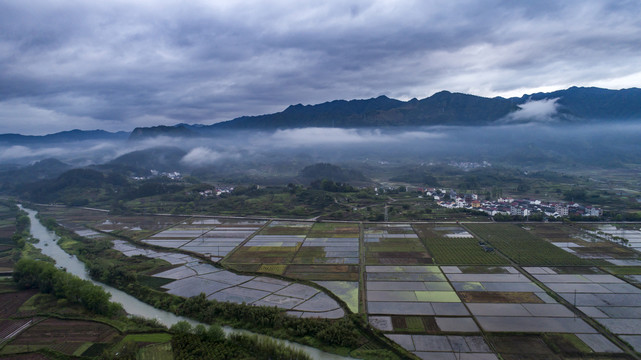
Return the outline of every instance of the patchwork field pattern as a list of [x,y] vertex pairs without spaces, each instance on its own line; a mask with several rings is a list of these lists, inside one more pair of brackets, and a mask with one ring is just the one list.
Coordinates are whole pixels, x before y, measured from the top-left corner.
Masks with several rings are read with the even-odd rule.
[[[370,324],[419,358],[430,359],[633,359],[624,353],[631,347],[641,354],[641,261],[636,251],[589,234],[580,227],[561,224],[452,223],[444,224],[367,224],[300,221],[260,221],[208,218],[162,220],[155,224],[152,217],[144,217],[148,223],[138,230],[134,224],[103,213],[67,212],[61,211],[66,225],[87,238],[100,238],[106,235],[90,230],[101,224],[112,227],[114,233],[123,224],[146,243],[179,249],[172,253],[140,248],[122,240],[113,240],[114,248],[129,256],[140,255],[164,260],[174,266],[152,276],[149,285],[170,293],[187,297],[204,293],[212,300],[279,307],[293,316],[336,318],[346,315],[338,301],[319,289],[324,288],[343,301],[351,311],[365,313]],[[279,275],[274,277],[237,274],[200,261],[180,249],[205,254],[232,270]],[[286,278],[310,281],[318,285],[295,282]]]
[[145,239],[141,241],[148,244],[171,248],[176,248],[205,255],[214,261],[219,261],[241,243],[261,228],[267,222],[263,220],[209,219],[200,218],[188,220]]
[[359,264],[359,245],[360,229],[358,224],[340,223],[315,223],[310,230],[300,248],[291,262],[297,264]]
[[110,326],[101,323],[81,320],[66,320],[49,318],[34,325],[28,328],[2,349],[2,354],[6,354],[19,353],[27,351],[33,351],[37,349],[47,349],[63,353],[63,354],[72,355],[79,349],[86,350],[86,344],[103,343],[110,342],[118,333],[115,329]]
[[605,239],[601,236],[599,236],[593,231],[588,231],[567,226],[559,226],[555,224],[528,224],[527,228],[535,235],[572,254],[582,259],[603,260],[616,265],[641,265],[641,261],[638,253],[629,248]]
[[414,265],[431,264],[433,261],[429,253],[412,228],[410,224],[367,224],[364,230],[364,239],[365,263],[369,265]]
[[290,263],[293,257],[300,247],[313,224],[312,222],[292,222],[272,221],[246,243],[234,251],[224,262],[234,264],[260,264],[261,268],[257,267],[255,271],[271,273],[282,275],[285,271],[286,265]]
[[527,277],[512,267],[503,267],[506,273],[464,273],[460,268],[453,266],[443,267],[444,274],[466,302],[466,306],[484,330],[490,332],[523,332],[576,333],[597,333],[594,329],[581,319],[579,319],[567,308],[553,299]]
[[58,223],[63,226],[76,232],[82,232],[92,228],[104,232],[135,239],[139,239],[185,220],[186,216],[167,216],[161,215],[145,216],[141,215],[133,216],[126,216],[112,215],[105,211],[94,210],[82,208],[58,207],[52,206],[41,209],[40,213],[45,216],[55,218]]
[[366,266],[366,299],[367,311],[370,316],[370,324],[383,331],[424,333],[478,333],[480,330],[438,266],[428,265],[419,266],[413,265],[401,265],[397,266]]
[[622,339],[635,346],[636,351],[641,350],[638,346],[641,342],[641,289],[634,286],[612,275],[604,273],[582,273],[578,270],[571,273],[563,273],[548,267],[524,268],[535,277],[585,314],[596,320]]
[[425,359],[429,360],[434,359],[442,359],[461,360],[465,359],[472,360],[498,360],[498,358],[492,351],[485,341],[482,336],[460,336],[418,335],[396,334],[385,335],[421,359]]
[[239,270],[271,273],[304,280],[323,281],[358,281],[359,269],[359,243],[360,229],[358,224],[339,223],[288,222],[274,221],[267,225],[257,234],[232,253],[224,260],[225,264]]
[[[14,316],[18,313],[20,308],[26,301],[37,293],[37,290],[15,291],[18,289],[14,286],[10,288],[7,286],[6,292],[0,293],[0,350],[2,346],[19,336],[19,334],[38,321],[42,320],[42,318],[32,317],[36,314],[30,313],[22,312],[18,318]],[[5,353],[9,353],[12,351],[5,352],[0,351],[0,354]],[[9,284],[13,285],[13,281]]]
[[344,316],[344,311],[336,301],[326,294],[317,289],[310,286],[262,276],[253,276],[239,275],[202,262],[188,255],[176,259],[175,254],[139,249],[122,241],[115,241],[115,248],[128,256],[141,255],[154,258],[175,260],[174,264],[180,266],[152,275],[157,278],[172,280],[163,284],[161,288],[172,294],[184,297],[192,297],[203,293],[211,300],[267,306],[274,306],[287,310],[292,316],[306,317],[339,318]]

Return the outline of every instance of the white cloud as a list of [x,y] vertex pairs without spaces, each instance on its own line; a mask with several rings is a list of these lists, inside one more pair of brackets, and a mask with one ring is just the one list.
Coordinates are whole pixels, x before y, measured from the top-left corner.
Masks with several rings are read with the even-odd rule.
[[437,133],[425,131],[393,132],[383,132],[379,130],[331,128],[302,128],[300,129],[294,129],[278,130],[268,137],[261,140],[277,147],[304,147],[324,145],[372,145],[384,143],[397,143],[405,141],[431,139],[442,137]]
[[556,120],[555,116],[558,112],[558,106],[557,102],[560,98],[555,98],[553,99],[546,99],[535,101],[530,100],[519,106],[520,109],[510,114],[504,119],[499,122],[509,123],[532,122],[552,122]]
[[92,130],[99,129],[117,131],[123,128],[124,125],[127,130],[127,125],[120,121],[103,121],[86,116],[75,116],[44,108],[35,106],[26,101],[16,100],[0,101],[0,133],[19,133],[25,135],[43,135],[68,130],[78,129],[85,130]]
[[44,148],[38,149],[34,149],[24,146],[17,145],[9,147],[0,148],[0,159],[5,160],[15,160],[36,157],[42,158],[49,157],[55,157],[67,153],[67,150],[61,147]]
[[189,166],[201,166],[212,165],[222,159],[232,157],[234,156],[227,153],[223,153],[216,151],[210,149],[206,147],[196,147],[188,152],[181,160],[182,163]]

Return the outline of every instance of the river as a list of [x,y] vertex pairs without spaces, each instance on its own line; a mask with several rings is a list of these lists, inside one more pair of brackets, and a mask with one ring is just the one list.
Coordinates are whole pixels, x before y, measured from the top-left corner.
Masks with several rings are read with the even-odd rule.
[[[36,216],[37,212],[19,205],[21,209],[28,213],[31,223],[30,231],[33,237],[40,240],[34,246],[42,251],[42,253],[54,259],[58,267],[63,268],[68,272],[93,283],[101,287],[111,294],[111,301],[121,304],[128,314],[139,316],[150,319],[155,319],[165,326],[169,327],[180,321],[186,321],[194,325],[200,324],[190,318],[181,317],[169,312],[158,309],[124,292],[90,278],[84,263],[75,256],[67,253],[57,244],[58,236],[40,223]],[[271,339],[298,350],[302,350],[314,359],[347,360],[355,360],[351,358],[328,353],[312,347],[243,330],[234,329],[229,327],[222,327],[226,333],[243,333]]]

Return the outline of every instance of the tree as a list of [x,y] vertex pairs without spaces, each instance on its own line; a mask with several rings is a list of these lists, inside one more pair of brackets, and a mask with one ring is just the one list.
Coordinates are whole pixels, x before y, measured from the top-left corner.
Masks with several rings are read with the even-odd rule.
[[186,321],[180,321],[175,324],[171,326],[170,330],[172,333],[179,334],[188,334],[192,332],[192,328],[191,324]]
[[587,192],[585,189],[581,188],[574,188],[563,193],[564,199],[564,200],[569,201],[582,201],[586,199],[587,197]]
[[112,316],[122,311],[122,307],[109,301],[111,295],[98,286],[86,280],[83,280],[76,276],[55,268],[54,264],[30,259],[22,259],[15,264],[14,279],[20,288],[37,288],[44,293],[51,293],[60,298],[66,298],[71,302],[81,304],[94,313],[102,315]]

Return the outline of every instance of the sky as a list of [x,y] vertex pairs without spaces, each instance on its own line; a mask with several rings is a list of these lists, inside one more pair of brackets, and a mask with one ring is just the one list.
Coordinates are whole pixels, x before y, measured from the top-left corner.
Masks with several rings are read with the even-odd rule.
[[136,127],[183,123],[210,124],[245,115],[257,115],[281,111],[291,104],[315,104],[338,99],[362,99],[383,95],[402,100],[427,97],[441,90],[487,96],[510,97],[577,86],[594,86],[616,89],[638,87],[641,83],[641,20],[641,1],[554,0],[414,1],[317,1],[146,0],[128,1],[32,0],[0,1],[0,132],[38,135],[73,129],[131,130]]

